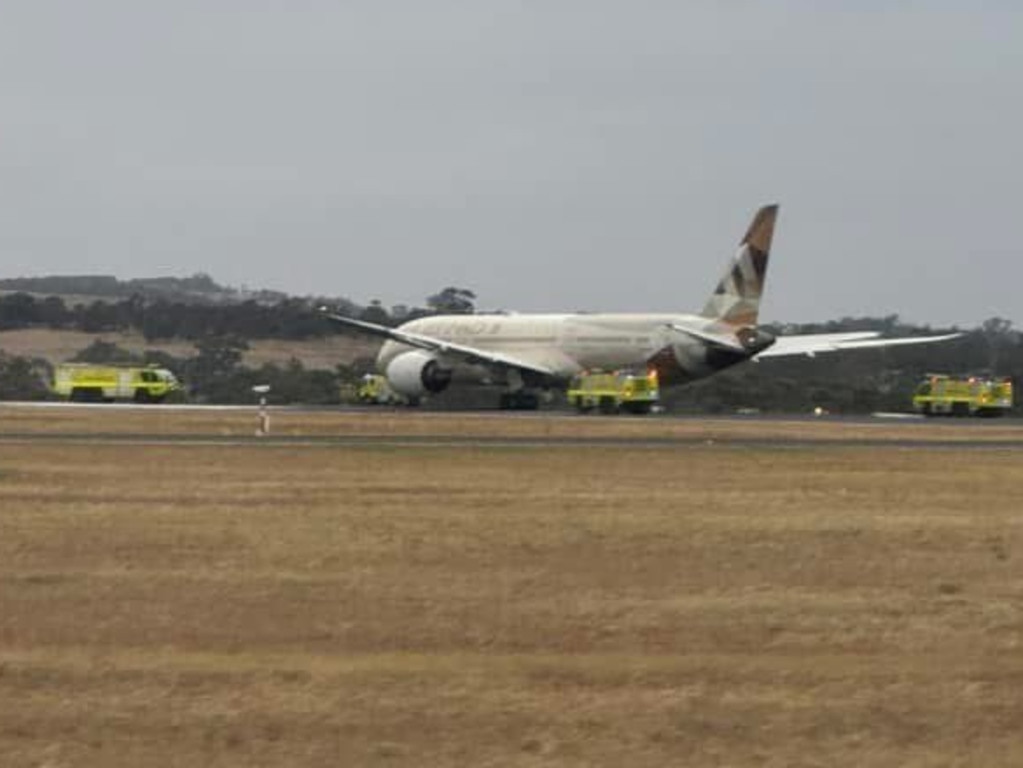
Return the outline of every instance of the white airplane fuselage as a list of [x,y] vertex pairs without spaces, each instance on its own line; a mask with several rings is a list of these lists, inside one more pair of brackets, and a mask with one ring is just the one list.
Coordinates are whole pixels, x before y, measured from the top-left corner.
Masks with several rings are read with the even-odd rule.
[[[400,330],[423,335],[442,341],[513,356],[551,371],[564,380],[583,370],[656,369],[664,384],[681,383],[709,375],[717,370],[745,359],[745,355],[730,355],[727,361],[710,355],[707,344],[672,330],[672,325],[708,325],[708,318],[682,314],[644,314],[528,314],[514,315],[494,314],[433,316],[416,319],[401,326]],[[386,341],[377,356],[378,370],[387,371],[393,359],[414,349],[396,341]],[[477,372],[478,378],[488,378],[488,372],[482,369]],[[451,360],[451,367],[458,368],[458,360]]]

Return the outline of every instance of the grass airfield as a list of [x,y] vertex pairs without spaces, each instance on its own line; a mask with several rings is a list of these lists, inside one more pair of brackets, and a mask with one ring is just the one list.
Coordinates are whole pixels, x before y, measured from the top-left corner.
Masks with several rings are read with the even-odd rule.
[[[0,407],[0,764],[7,766],[377,766],[834,766],[1019,766],[1023,752],[1023,450],[1003,447],[1023,434],[1013,423],[969,425],[476,416],[371,412],[274,413],[272,429],[282,435],[365,434],[396,439],[376,445],[277,444],[253,440],[254,412],[78,409],[36,411]],[[679,438],[664,445],[402,446],[400,437],[432,434],[461,436]],[[220,445],[86,441],[96,435],[215,435],[240,439]],[[743,442],[758,437],[796,440],[782,447]],[[904,447],[906,436],[936,445]],[[863,434],[878,443],[850,446]]]

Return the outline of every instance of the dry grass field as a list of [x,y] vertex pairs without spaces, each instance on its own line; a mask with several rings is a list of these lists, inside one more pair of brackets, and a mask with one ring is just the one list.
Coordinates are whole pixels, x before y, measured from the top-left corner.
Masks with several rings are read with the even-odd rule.
[[[179,340],[148,342],[140,333],[103,333],[97,334],[66,330],[34,328],[0,331],[0,348],[9,354],[44,358],[53,364],[65,362],[97,340],[102,340],[139,354],[148,349],[158,349],[177,357],[189,357],[197,353],[193,343]],[[285,363],[292,358],[298,359],[308,368],[332,369],[340,362],[349,363],[355,358],[375,355],[379,345],[373,341],[349,336],[332,336],[298,341],[290,341],[269,339],[252,341],[243,359],[246,365],[257,367],[265,363]]]
[[818,442],[780,449],[728,443],[728,422],[528,419],[290,414],[274,421],[286,434],[325,431],[495,433],[704,429],[708,441],[656,447],[437,447],[294,445],[157,445],[11,440],[11,434],[54,431],[250,433],[249,415],[73,411],[45,413],[0,410],[0,765],[7,766],[856,766],[1023,766],[1023,453],[1016,450],[844,446],[825,438],[843,425],[738,425],[745,429],[817,429]]

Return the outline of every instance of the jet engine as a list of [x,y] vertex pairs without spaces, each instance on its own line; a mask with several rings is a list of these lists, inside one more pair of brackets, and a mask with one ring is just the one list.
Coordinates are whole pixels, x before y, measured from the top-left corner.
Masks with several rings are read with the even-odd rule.
[[385,373],[389,383],[394,390],[408,398],[416,398],[426,393],[436,394],[444,390],[450,383],[452,376],[452,370],[441,366],[435,357],[426,351],[416,350],[400,354],[387,365]]

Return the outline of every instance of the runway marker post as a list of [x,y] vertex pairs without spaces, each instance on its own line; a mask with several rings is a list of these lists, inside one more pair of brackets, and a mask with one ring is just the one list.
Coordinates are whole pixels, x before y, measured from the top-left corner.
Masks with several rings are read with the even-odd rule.
[[268,435],[270,431],[270,422],[266,396],[270,390],[270,385],[254,385],[251,390],[259,396],[259,405],[257,413],[257,423],[256,436],[259,437]]

